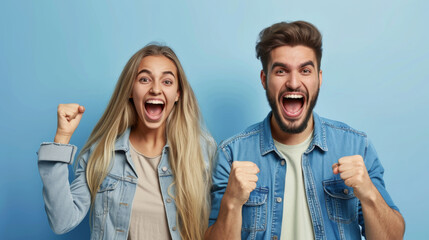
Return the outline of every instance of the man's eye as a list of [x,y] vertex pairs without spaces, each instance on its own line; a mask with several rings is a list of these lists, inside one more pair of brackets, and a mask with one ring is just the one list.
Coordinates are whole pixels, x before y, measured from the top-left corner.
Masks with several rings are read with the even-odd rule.
[[277,69],[276,74],[281,74],[279,75],[284,74],[285,74],[285,71],[281,69],[279,70],[278,71]]
[[312,72],[308,69],[304,69],[303,68],[302,73],[306,74],[310,74]]

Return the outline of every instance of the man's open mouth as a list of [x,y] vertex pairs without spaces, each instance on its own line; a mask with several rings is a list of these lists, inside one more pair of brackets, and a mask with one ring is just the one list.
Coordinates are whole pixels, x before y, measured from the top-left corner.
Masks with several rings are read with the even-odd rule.
[[283,95],[282,100],[282,105],[285,113],[287,117],[295,118],[300,116],[303,111],[303,110],[305,103],[305,96],[301,93],[287,93]]
[[151,120],[153,120],[155,121],[160,119],[162,115],[163,110],[165,105],[164,101],[156,99],[147,99],[145,103],[145,109],[147,117]]

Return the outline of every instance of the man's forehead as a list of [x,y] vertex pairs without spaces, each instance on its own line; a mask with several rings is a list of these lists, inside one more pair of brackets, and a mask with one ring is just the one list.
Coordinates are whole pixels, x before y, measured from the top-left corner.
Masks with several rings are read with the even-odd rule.
[[313,61],[315,65],[317,64],[315,51],[313,49],[303,45],[296,45],[292,46],[288,45],[284,45],[273,49],[270,53],[270,59],[269,63],[270,67],[273,63],[277,62],[281,62],[287,64],[295,65],[299,65],[305,62],[312,61]]

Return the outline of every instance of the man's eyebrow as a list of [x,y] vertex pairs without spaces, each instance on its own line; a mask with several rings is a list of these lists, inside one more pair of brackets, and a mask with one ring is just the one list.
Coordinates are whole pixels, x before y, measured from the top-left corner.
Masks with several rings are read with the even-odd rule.
[[312,63],[314,62],[310,60],[301,64],[300,65],[299,67],[301,68],[309,65],[315,67],[314,63]]
[[[280,62],[274,62],[271,67],[271,71],[272,70],[277,67],[280,67],[288,69],[289,68],[288,65],[285,64]],[[306,66],[310,66],[308,65],[315,67],[314,62],[310,60],[308,61],[303,63],[299,65],[299,68],[305,67]]]
[[289,67],[285,64],[278,62],[274,62],[271,67],[271,71],[272,70],[277,67],[287,68]]

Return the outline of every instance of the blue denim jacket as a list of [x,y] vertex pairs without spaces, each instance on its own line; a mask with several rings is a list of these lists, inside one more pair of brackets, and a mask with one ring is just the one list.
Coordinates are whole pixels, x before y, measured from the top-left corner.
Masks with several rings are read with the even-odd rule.
[[[75,179],[70,185],[68,179],[68,165],[72,163],[77,150],[77,146],[52,143],[42,143],[38,153],[39,158],[38,162],[39,170],[43,183],[43,195],[45,203],[45,207],[51,227],[55,233],[60,234],[70,231],[78,225],[86,215],[90,207],[91,201],[90,193],[87,183],[85,173],[86,166],[89,156],[93,150],[94,146],[78,160],[75,175]],[[129,151],[129,138],[130,128],[115,141],[115,154],[112,160],[112,167],[108,175],[102,183],[96,196],[91,218],[91,239],[114,239],[127,240],[131,211],[138,178]],[[158,168],[158,175],[170,233],[173,240],[180,239],[180,233],[177,226],[175,200],[170,196],[175,194],[172,171],[168,159],[169,147],[167,143],[163,149],[161,158]]]
[[[372,181],[388,205],[398,211],[385,188],[383,177],[384,170],[373,146],[368,140],[366,134],[355,130],[343,123],[319,117],[315,112],[314,117],[314,135],[312,141],[302,157],[302,165],[306,195],[312,221],[315,239],[361,239],[361,235],[365,234],[362,211],[359,200],[355,196],[351,187],[347,187],[339,175],[334,175],[331,166],[343,156],[356,155],[362,155]],[[221,201],[226,189],[231,168],[232,161],[251,161],[257,164],[260,170],[256,189],[250,193],[250,197],[243,207],[242,214],[242,228],[241,235],[242,239],[280,239],[282,220],[285,177],[287,165],[274,144],[270,127],[271,112],[263,122],[251,126],[241,133],[222,142],[219,146],[215,159],[215,163],[212,180],[213,184],[211,192],[212,206],[209,223],[210,226],[216,221],[219,211]]]

